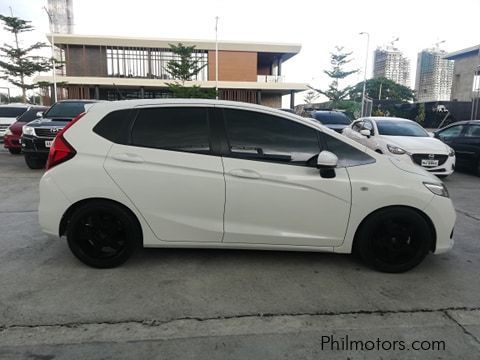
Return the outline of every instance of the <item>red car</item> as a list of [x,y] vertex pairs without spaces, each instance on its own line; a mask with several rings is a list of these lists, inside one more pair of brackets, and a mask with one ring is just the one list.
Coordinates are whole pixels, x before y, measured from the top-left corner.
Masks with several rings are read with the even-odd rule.
[[23,125],[32,121],[38,118],[37,113],[46,111],[50,107],[40,106],[30,106],[28,110],[18,117],[16,121],[8,128],[5,134],[3,139],[4,143],[4,147],[9,150],[11,154],[21,154],[21,143],[22,129]]

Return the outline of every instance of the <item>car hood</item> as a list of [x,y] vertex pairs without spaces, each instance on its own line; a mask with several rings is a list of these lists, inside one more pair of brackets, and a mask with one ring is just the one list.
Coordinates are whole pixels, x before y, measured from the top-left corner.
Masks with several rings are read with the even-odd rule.
[[389,136],[381,135],[382,139],[384,139],[386,143],[400,147],[410,153],[439,153],[448,154],[449,150],[449,147],[436,138],[428,137],[397,136]]
[[21,135],[22,133],[22,128],[24,124],[25,126],[25,122],[16,121],[15,123],[14,123],[9,127],[12,133],[16,135]]
[[393,165],[399,169],[406,172],[422,176],[426,178],[425,180],[431,181],[435,183],[439,183],[439,179],[434,175],[429,172],[423,168],[409,161],[407,161],[401,158],[388,156],[388,158]]
[[43,127],[62,127],[66,126],[67,123],[71,121],[71,119],[69,118],[53,118],[55,119],[41,118],[43,119],[38,119],[28,123],[28,126],[36,128]]

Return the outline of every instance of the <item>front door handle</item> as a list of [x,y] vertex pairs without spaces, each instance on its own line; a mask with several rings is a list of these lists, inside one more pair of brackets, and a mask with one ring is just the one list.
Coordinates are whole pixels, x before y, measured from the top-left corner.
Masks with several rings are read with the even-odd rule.
[[242,178],[257,179],[261,178],[261,175],[257,172],[253,170],[247,169],[234,169],[229,172],[230,175],[233,176]]
[[112,156],[113,159],[124,162],[136,163],[140,163],[144,162],[143,158],[135,154],[127,153],[119,153],[117,154],[112,155]]

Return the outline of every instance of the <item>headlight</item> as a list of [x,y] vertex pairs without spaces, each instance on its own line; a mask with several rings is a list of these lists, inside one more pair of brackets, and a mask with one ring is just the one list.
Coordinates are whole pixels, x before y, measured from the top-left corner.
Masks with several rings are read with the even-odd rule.
[[406,154],[406,151],[403,149],[399,147],[392,145],[387,145],[387,149],[392,153],[397,155],[401,155]]
[[436,195],[446,197],[447,197],[448,199],[449,195],[448,191],[444,184],[432,183],[424,182],[423,184],[433,193]]
[[452,148],[450,148],[449,151],[449,156],[451,157],[455,156],[455,150]]
[[10,128],[8,128],[5,133],[5,136],[8,136],[13,135],[12,130],[11,132]]
[[25,124],[22,128],[22,131],[24,135],[34,135],[34,128],[26,125]]

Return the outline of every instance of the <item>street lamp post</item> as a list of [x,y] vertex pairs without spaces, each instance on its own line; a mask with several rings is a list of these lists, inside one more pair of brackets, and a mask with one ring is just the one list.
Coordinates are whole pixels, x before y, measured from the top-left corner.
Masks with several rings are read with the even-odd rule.
[[53,19],[50,13],[45,6],[43,8],[48,15],[51,34],[51,42],[52,62],[52,68],[53,88],[54,102],[57,102],[57,93],[56,74],[55,53],[54,46],[54,34],[52,30]]
[[360,32],[359,35],[367,35],[366,53],[365,58],[364,76],[363,87],[362,96],[361,111],[361,115],[363,118],[364,114],[364,106],[365,100],[366,86],[367,66],[368,62],[369,44],[370,36],[368,32]]
[[[10,103],[10,88],[8,87],[0,87],[0,89],[5,89],[7,90],[8,98],[7,103]],[[1,100],[0,98],[0,102],[1,104]]]
[[216,100],[218,100],[218,24],[219,18],[217,15],[215,18],[215,80],[216,96]]

